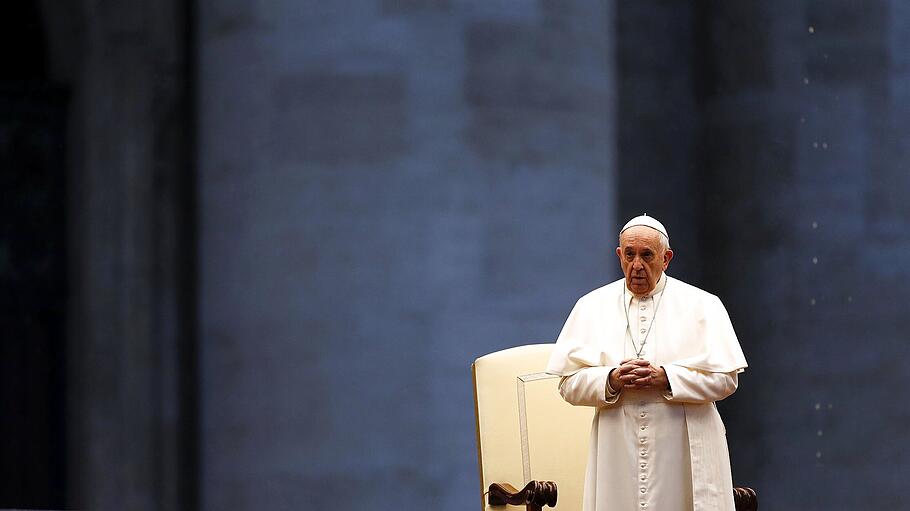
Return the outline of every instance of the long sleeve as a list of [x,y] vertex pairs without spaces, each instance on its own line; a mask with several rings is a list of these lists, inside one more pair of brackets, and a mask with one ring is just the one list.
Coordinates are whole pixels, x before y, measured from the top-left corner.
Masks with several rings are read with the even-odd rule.
[[677,365],[669,364],[664,366],[670,385],[670,390],[665,397],[669,400],[674,402],[705,403],[722,400],[730,395],[738,388],[738,375],[736,371],[725,373],[716,373],[697,370]]
[[603,367],[599,366],[584,368],[570,375],[562,377],[559,384],[559,391],[564,400],[573,405],[580,406],[605,407],[616,403],[619,397],[619,392],[610,394],[608,386],[609,373],[615,367]]

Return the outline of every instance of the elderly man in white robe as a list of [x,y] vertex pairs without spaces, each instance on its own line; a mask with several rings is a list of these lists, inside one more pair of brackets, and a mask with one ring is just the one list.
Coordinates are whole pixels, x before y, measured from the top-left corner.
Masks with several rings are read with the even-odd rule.
[[714,404],[736,391],[739,373],[748,367],[725,308],[717,297],[665,274],[673,256],[666,227],[650,216],[635,217],[622,228],[616,253],[625,278],[594,290],[578,300],[561,332],[546,371],[561,376],[559,392],[569,404],[596,407],[585,483],[584,511],[734,511],[734,502],[730,464],[724,426]]

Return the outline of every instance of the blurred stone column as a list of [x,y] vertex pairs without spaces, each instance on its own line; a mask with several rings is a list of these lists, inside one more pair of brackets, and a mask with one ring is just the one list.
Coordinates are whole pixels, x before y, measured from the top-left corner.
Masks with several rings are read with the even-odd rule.
[[70,504],[85,509],[175,510],[194,508],[195,489],[193,296],[194,290],[192,122],[186,10],[182,1],[135,1],[119,2],[44,3],[51,39],[52,67],[58,78],[72,87],[68,145],[70,174],[68,207],[71,255],[68,428]]
[[906,199],[910,178],[907,168],[910,134],[910,68],[906,50],[910,41],[910,11],[903,2],[877,0],[859,1],[699,2],[703,121],[704,194],[701,250],[706,287],[724,298],[751,366],[741,379],[741,391],[719,406],[728,421],[736,482],[757,487],[764,506],[810,510],[896,508],[904,502],[903,482],[886,474],[906,473],[910,451],[903,441],[908,406],[895,403],[889,389],[902,389],[907,377],[906,365],[910,269],[904,259],[910,248],[910,203]]

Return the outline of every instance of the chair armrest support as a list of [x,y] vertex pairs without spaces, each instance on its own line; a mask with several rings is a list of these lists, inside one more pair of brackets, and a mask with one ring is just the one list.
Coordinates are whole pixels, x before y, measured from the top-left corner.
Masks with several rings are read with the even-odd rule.
[[734,487],[734,499],[736,511],[758,511],[758,503],[757,494],[754,489],[747,487]]
[[492,506],[496,506],[509,504],[514,505],[525,505],[527,511],[540,511],[544,505],[555,507],[557,500],[557,486],[555,482],[549,481],[530,481],[522,490],[518,490],[509,483],[491,483],[488,492],[488,503]]

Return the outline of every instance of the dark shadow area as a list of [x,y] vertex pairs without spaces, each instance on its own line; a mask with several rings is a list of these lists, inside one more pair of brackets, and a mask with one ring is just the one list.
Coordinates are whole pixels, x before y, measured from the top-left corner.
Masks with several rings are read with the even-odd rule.
[[36,2],[21,2],[8,5],[0,19],[0,45],[3,65],[0,69],[0,219],[0,289],[0,400],[4,407],[0,425],[0,507],[63,508],[66,496],[66,404],[65,379],[67,277],[65,140],[66,92],[48,78],[43,27]]

